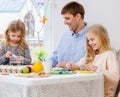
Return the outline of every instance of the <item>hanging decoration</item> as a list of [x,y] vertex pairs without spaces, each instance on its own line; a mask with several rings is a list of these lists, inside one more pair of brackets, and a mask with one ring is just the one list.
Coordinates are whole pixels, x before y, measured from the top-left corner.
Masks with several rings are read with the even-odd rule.
[[42,31],[47,20],[46,14],[49,0],[31,0],[31,1],[37,12],[39,17],[40,17],[40,21],[42,24],[42,26],[41,26],[39,31],[36,31],[38,35],[36,36],[38,36],[38,40],[40,44],[40,39],[39,35],[41,31]]
[[31,0],[31,1],[37,12],[39,17],[42,19],[43,16],[45,16],[46,8],[47,10],[48,2],[50,0]]
[[46,23],[47,19],[47,17],[43,16],[42,20],[40,22],[44,24]]
[[26,26],[27,30],[27,37],[34,37],[35,23],[34,18],[32,12],[32,10],[29,10],[27,14],[26,14],[24,18],[24,22]]

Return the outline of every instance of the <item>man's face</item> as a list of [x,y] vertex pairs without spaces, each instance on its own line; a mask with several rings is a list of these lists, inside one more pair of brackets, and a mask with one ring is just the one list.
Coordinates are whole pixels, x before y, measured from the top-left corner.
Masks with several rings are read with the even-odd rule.
[[76,16],[73,16],[73,15],[69,13],[65,13],[64,15],[63,13],[64,20],[64,24],[68,25],[69,29],[73,31],[76,31],[78,27],[78,22],[79,22],[77,14]]

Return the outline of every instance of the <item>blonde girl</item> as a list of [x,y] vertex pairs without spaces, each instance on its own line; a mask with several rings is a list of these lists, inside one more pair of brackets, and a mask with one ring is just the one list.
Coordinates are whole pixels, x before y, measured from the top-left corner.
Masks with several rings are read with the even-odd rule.
[[87,30],[86,39],[87,37],[86,42],[86,44],[87,52],[85,57],[81,59],[78,63],[74,64],[75,63],[67,63],[66,66],[68,68],[71,70],[77,69],[82,70],[80,69],[85,70],[86,70],[94,72],[101,73],[104,75],[105,91],[105,97],[114,97],[114,96],[118,82],[119,78],[119,75],[118,62],[116,58],[116,56],[112,49],[110,45],[110,41],[109,39],[107,30],[103,26],[99,24],[96,24],[92,26]]
[[20,20],[15,20],[11,22],[8,26],[5,32],[5,40],[1,43],[0,48],[0,64],[8,64],[9,62],[9,58],[14,55],[15,56],[22,56],[23,58],[23,64],[29,64],[31,63],[31,59],[30,50],[27,44],[26,43],[25,39],[26,33],[26,31],[24,23]]

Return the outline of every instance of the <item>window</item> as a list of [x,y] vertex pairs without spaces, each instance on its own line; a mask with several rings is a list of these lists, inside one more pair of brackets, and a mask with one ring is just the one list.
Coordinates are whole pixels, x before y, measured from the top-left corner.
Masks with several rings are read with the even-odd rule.
[[[0,25],[0,40],[4,39],[4,33],[9,23],[13,20],[19,19],[23,20],[25,24],[27,29],[26,28],[27,32],[27,37],[26,39],[30,47],[31,51],[32,57],[34,56],[34,52],[33,54],[32,52],[35,47],[38,48],[42,48],[44,47],[43,42],[44,44],[44,29],[45,23],[43,22],[46,22],[46,17],[44,17],[45,11],[47,9],[47,5],[46,5],[49,0],[15,0],[17,1],[12,0],[8,0],[7,2],[13,1],[15,2],[19,1],[17,2],[23,2],[21,3],[17,3],[20,4],[18,5],[23,4],[23,7],[21,7],[20,11],[14,11],[14,7],[13,9],[13,13],[12,11],[8,12],[10,11],[4,11],[6,12],[2,11],[0,14],[0,23],[3,25]],[[2,0],[3,4],[4,6],[4,1],[6,0]],[[29,20],[30,24],[28,24],[28,22]],[[9,2],[8,5],[10,4]],[[39,5],[36,5],[37,4]]]

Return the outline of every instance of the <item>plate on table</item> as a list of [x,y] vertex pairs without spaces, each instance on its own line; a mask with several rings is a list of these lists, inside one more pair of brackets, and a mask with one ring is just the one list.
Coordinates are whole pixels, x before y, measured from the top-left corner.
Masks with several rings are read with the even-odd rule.
[[49,74],[73,74],[75,72],[70,71],[66,68],[56,67],[55,66]]
[[91,71],[79,70],[73,70],[73,72],[83,74],[91,74],[92,72]]

